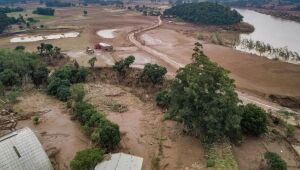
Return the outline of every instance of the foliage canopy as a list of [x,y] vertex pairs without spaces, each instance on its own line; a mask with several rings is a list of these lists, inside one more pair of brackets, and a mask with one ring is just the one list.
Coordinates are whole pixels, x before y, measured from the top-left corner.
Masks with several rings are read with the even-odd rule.
[[169,15],[178,17],[184,20],[185,21],[191,22],[199,24],[212,25],[230,25],[235,24],[241,22],[243,18],[236,10],[232,10],[228,7],[215,3],[207,2],[202,2],[198,3],[189,3],[177,5],[169,9],[165,10],[164,15]]

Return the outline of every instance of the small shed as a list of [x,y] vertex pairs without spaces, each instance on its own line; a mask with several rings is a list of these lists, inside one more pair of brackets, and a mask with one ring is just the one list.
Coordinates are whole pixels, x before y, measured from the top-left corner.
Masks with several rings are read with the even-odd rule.
[[109,44],[105,43],[100,43],[95,45],[95,49],[101,49],[107,51],[112,51],[113,50],[113,46]]
[[94,170],[141,170],[142,168],[143,158],[127,154],[123,153],[114,153],[116,154],[112,154],[110,159],[108,160],[106,160],[98,164],[97,165]]
[[6,135],[0,138],[0,169],[7,170],[53,170],[51,163],[47,155],[39,141],[33,132],[28,128],[21,129]]

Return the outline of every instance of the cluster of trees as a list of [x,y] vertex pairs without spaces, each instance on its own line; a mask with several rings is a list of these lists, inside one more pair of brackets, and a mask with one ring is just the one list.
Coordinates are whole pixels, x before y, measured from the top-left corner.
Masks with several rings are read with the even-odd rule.
[[9,17],[4,13],[0,13],[0,34],[4,32],[4,30],[6,30],[9,25],[17,23],[16,19],[11,17]]
[[[161,10],[160,8],[152,7],[148,7],[144,5],[143,6],[137,5],[134,7],[135,10],[141,12],[146,16],[157,16],[161,15]],[[130,10],[133,8],[129,7],[127,8]]]
[[62,53],[61,52],[61,48],[51,45],[53,44],[41,43],[40,46],[37,47],[37,52],[41,57],[47,64],[51,65],[55,64],[56,60],[59,60],[63,58],[64,57]]
[[266,132],[267,124],[266,112],[262,109],[254,105],[249,104],[244,106],[241,104],[235,91],[234,81],[230,79],[226,70],[209,60],[207,56],[202,53],[202,44],[196,43],[193,55],[193,62],[178,70],[176,77],[172,82],[170,88],[160,92],[157,94],[156,99],[158,105],[169,108],[168,109],[169,118],[172,118],[184,124],[186,132],[200,137],[204,143],[213,143],[225,136],[235,140],[241,140],[242,133],[253,135],[259,135]]
[[[148,64],[145,64],[144,68],[139,76],[139,80],[142,82],[150,83],[155,84],[162,83],[164,79],[165,74],[167,73],[167,69],[166,68],[156,64],[146,63]],[[119,61],[115,62],[114,66],[113,64],[113,69],[118,72],[119,75],[124,76],[125,76],[128,69],[129,69],[130,65],[134,63],[135,59],[135,57],[133,56],[128,56],[128,57]]]
[[45,3],[47,7],[69,7],[75,5],[69,2],[64,2],[57,0],[47,0]]
[[0,80],[2,85],[9,87],[17,85],[21,85],[22,83],[26,83],[30,81],[30,80],[37,86],[41,86],[39,85],[44,84],[47,82],[48,74],[48,70],[46,66],[42,63],[39,56],[35,54],[31,53],[24,52],[23,50],[0,50]]
[[74,158],[71,162],[70,164],[71,170],[93,170],[97,164],[97,163],[102,161],[104,158],[104,153],[101,149],[97,148],[90,148],[88,149],[87,149],[77,152]]
[[55,96],[60,100],[65,102],[69,100],[71,96],[71,92],[70,88],[72,84],[74,84],[84,82],[89,74],[89,70],[85,68],[81,68],[73,66],[74,65],[69,65],[55,71],[48,79],[48,84],[49,82],[47,89],[48,94],[51,95]]
[[286,48],[287,47],[281,48],[277,48],[273,47],[269,44],[265,44],[264,42],[258,41],[254,41],[251,39],[243,39],[235,44],[235,46],[240,46],[244,49],[246,49],[250,51],[255,51],[259,53],[260,55],[264,55],[271,56],[271,57],[285,61],[292,60],[296,61],[300,61],[300,55],[296,52],[291,51]]
[[43,15],[54,16],[55,10],[56,9],[49,8],[45,8],[37,7],[39,8],[35,8],[37,9],[33,11],[33,14]]
[[273,0],[239,0],[235,1],[231,0],[223,0],[222,2],[227,5],[241,7],[255,7],[260,8],[267,4],[271,2]]
[[19,12],[24,11],[24,9],[20,7],[14,8],[4,7],[0,7],[0,13],[4,13]]
[[199,24],[212,25],[230,25],[242,22],[243,16],[239,14],[236,10],[232,10],[228,7],[215,3],[206,2],[203,2],[199,3],[190,3],[178,5],[166,10],[165,9],[164,16],[174,16],[179,18],[185,21],[191,22]]

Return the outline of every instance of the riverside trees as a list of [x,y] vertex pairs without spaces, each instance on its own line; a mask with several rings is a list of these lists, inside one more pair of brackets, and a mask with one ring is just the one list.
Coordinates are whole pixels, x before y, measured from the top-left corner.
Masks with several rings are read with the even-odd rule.
[[206,2],[203,2],[199,3],[189,3],[185,4],[177,5],[169,9],[165,10],[164,15],[173,16],[179,17],[179,18],[184,20],[187,21],[199,24],[214,25],[230,25],[235,24],[241,22],[243,18],[236,10],[232,10],[228,7],[226,7],[216,3]]

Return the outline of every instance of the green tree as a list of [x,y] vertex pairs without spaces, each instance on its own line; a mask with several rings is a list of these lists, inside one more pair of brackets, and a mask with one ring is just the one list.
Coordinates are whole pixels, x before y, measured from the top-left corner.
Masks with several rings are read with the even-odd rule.
[[241,128],[244,133],[253,135],[258,136],[266,132],[267,130],[267,113],[261,108],[253,104],[248,104],[244,106],[241,106],[242,117],[241,122]]
[[159,91],[156,95],[155,99],[158,106],[164,107],[168,107],[170,104],[171,99],[168,91],[166,90],[162,90],[164,91]]
[[264,155],[265,160],[266,158],[268,168],[270,168],[272,170],[287,170],[287,164],[277,153],[271,152],[266,152]]
[[119,73],[121,75],[125,75],[126,72],[132,63],[134,63],[135,59],[135,57],[133,56],[128,56],[127,58],[123,59],[122,59],[119,61],[115,62],[114,66],[113,64],[113,69]]
[[171,99],[169,112],[185,125],[188,132],[197,135],[201,135],[203,142],[207,142],[209,143],[214,142],[226,135],[233,138],[240,134],[240,123],[241,117],[238,111],[238,106],[239,100],[235,90],[234,81],[228,77],[228,73],[225,69],[210,61],[207,56],[203,54],[200,43],[196,43],[192,57],[193,62],[179,69],[175,78],[172,83],[170,90],[170,97]]
[[166,73],[167,73],[167,69],[164,67],[160,66],[156,64],[153,64],[147,63],[144,67],[143,71],[140,77],[141,80],[146,82],[150,82],[154,84],[156,84],[162,82]]
[[15,85],[19,82],[19,78],[18,74],[16,74],[13,70],[9,69],[5,69],[4,71],[0,73],[0,80],[3,84],[3,85],[7,86],[11,86]]
[[34,85],[38,87],[42,84],[45,84],[47,82],[49,71],[46,66],[41,66],[37,68],[33,71],[32,76],[32,78],[31,76],[33,83],[36,84]]
[[71,170],[94,170],[95,166],[100,162],[103,160],[104,153],[101,149],[97,148],[89,148],[91,149],[87,149],[77,152],[74,158],[71,162],[70,164]]

